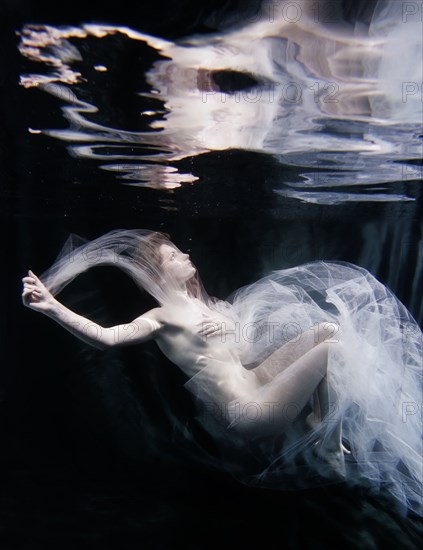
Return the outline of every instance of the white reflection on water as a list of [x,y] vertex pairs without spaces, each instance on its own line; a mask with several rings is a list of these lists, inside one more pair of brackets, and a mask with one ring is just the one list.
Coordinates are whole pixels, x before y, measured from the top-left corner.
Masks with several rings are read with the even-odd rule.
[[[271,155],[286,165],[304,167],[300,181],[282,181],[276,193],[310,202],[333,204],[346,201],[408,200],[406,196],[393,194],[375,186],[396,181],[421,180],[421,168],[405,161],[422,159],[422,36],[423,32],[421,8],[411,10],[409,1],[381,1],[377,3],[370,25],[328,21],[321,17],[326,1],[312,2],[300,0],[296,2],[266,2],[262,12],[241,27],[217,34],[189,38],[173,42],[143,34],[128,28],[90,24],[63,28],[27,24],[21,31],[20,51],[25,57],[48,65],[49,73],[23,75],[20,82],[27,87],[38,86],[66,102],[62,109],[70,127],[64,130],[42,130],[46,134],[67,141],[72,155],[106,161],[101,168],[118,173],[127,184],[171,189],[196,179],[191,173],[181,174],[170,163],[215,150],[242,149]],[[77,97],[70,87],[85,81],[82,42],[90,36],[100,40],[120,33],[131,40],[146,42],[159,56],[146,75],[151,90],[139,94],[145,100],[160,100],[161,108],[145,111],[140,115],[148,129],[139,132],[113,128],[95,122],[89,117],[99,109]],[[94,67],[97,72],[106,72],[110,60],[103,58]],[[361,192],[342,192],[345,186],[359,186]]]

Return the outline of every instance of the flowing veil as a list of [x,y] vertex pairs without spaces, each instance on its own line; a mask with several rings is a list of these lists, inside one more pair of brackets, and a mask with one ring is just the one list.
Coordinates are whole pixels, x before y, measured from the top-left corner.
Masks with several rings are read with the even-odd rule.
[[[53,295],[60,293],[74,278],[96,266],[114,266],[120,269],[132,278],[140,290],[148,292],[161,305],[167,303],[171,298],[176,283],[167,277],[166,282],[162,281],[162,273],[157,258],[157,249],[162,243],[176,248],[166,235],[156,231],[141,229],[115,229],[91,241],[74,234],[70,235],[52,266],[41,274],[40,278]],[[206,293],[196,272],[190,283],[188,290],[192,296],[202,300],[206,303],[212,300]]]

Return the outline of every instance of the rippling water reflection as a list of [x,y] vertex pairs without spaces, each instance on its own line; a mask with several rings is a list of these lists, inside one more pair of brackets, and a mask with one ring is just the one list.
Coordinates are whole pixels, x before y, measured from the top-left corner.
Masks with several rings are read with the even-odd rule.
[[[370,25],[327,22],[316,10],[317,3],[301,2],[285,3],[286,9],[264,11],[241,27],[218,34],[193,37],[173,42],[143,34],[129,28],[89,24],[78,27],[55,27],[29,24],[21,30],[20,51],[26,58],[44,64],[43,72],[22,75],[22,86],[39,88],[60,98],[64,118],[69,122],[66,129],[43,129],[42,133],[66,141],[73,156],[98,160],[101,169],[115,172],[123,184],[158,188],[174,188],[197,179],[196,175],[179,170],[178,161],[213,151],[240,149],[270,155],[284,165],[300,167],[299,178],[277,182],[274,193],[308,202],[331,204],[348,201],[387,201],[410,200],[405,194],[393,193],[389,182],[421,180],[422,136],[422,21],[418,12],[407,11],[405,2],[378,2]],[[138,83],[140,75],[145,75],[140,88],[116,99],[116,61],[113,51],[122,47],[143,46],[125,78]],[[126,114],[114,128],[108,112],[108,103],[114,100]]]

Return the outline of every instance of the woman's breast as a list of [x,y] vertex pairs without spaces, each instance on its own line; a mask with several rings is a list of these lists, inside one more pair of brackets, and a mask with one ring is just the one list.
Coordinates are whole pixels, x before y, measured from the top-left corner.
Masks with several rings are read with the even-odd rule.
[[184,308],[181,312],[173,309],[167,317],[167,323],[156,339],[160,348],[166,356],[189,376],[193,376],[206,367],[216,373],[216,380],[226,384],[228,380],[238,379],[238,383],[242,383],[246,380],[252,378],[252,373],[248,371],[242,366],[239,356],[235,322],[219,312],[203,307]]

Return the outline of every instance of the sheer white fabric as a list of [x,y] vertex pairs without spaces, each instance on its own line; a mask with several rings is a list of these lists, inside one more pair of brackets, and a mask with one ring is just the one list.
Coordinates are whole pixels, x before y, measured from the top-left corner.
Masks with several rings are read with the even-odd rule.
[[[260,462],[269,460],[270,464],[254,476],[238,469],[236,474],[248,482],[266,486],[303,487],[321,483],[321,477],[327,475],[327,464],[318,460],[312,450],[313,442],[329,438],[335,422],[342,421],[344,444],[351,449],[352,457],[346,457],[346,480],[355,483],[368,482],[375,490],[381,486],[390,491],[404,508],[422,513],[423,456],[422,451],[422,333],[408,311],[389,290],[364,269],[347,263],[319,261],[272,273],[255,283],[235,292],[231,300],[239,321],[242,357],[245,364],[257,365],[271,353],[288,342],[299,348],[305,343],[308,331],[315,337],[320,326],[327,324],[333,328],[330,339],[328,376],[337,396],[337,401],[327,418],[312,432],[305,429],[301,417],[289,427],[282,440],[259,441],[253,451],[257,457],[261,452]],[[212,427],[209,419],[202,417],[221,438],[226,434],[233,438],[233,417],[242,414],[237,399],[224,404],[213,391],[213,371],[205,368],[186,384],[210,409],[219,412],[220,422]],[[257,419],[263,411],[258,404],[262,403],[261,395],[266,385],[279,383],[283,377],[289,382],[290,371],[279,372],[281,365],[276,360],[268,362],[261,385],[250,399],[248,414]],[[296,403],[286,403],[284,414],[295,416]]]
[[[95,266],[114,266],[122,270],[132,278],[139,288],[145,290],[162,305],[171,301],[175,291],[179,288],[177,282],[168,276],[163,280],[163,274],[157,259],[157,249],[160,244],[166,244],[176,248],[164,234],[142,229],[117,229],[109,232],[93,240],[88,240],[75,234],[70,235],[52,266],[39,277],[54,296],[57,294],[77,276]],[[190,292],[194,297],[207,301],[206,295],[196,273],[190,283]]]
[[[284,413],[293,419],[283,433],[273,432],[251,437],[236,429],[241,412],[237,400],[220,391],[215,362],[207,364],[184,385],[195,397],[200,410],[198,419],[219,445],[222,466],[246,483],[285,489],[311,486],[333,480],[325,463],[313,453],[314,443],[329,438],[335,422],[342,422],[343,442],[353,453],[346,457],[346,481],[386,488],[403,508],[422,514],[423,459],[422,436],[422,332],[408,311],[388,289],[364,269],[347,263],[319,261],[275,272],[237,291],[225,302],[208,298],[197,276],[191,292],[209,308],[226,317],[230,328],[224,335],[224,344],[237,353],[246,369],[260,369],[256,392],[250,395],[250,413],[260,415],[257,406],[265,389],[284,380],[289,381],[290,369],[281,370],[281,364],[289,360],[289,353],[274,354],[262,369],[258,366],[278,349],[293,349],[297,355],[310,344],[310,335],[315,338],[322,325],[330,326],[328,376],[337,398],[331,413],[313,430],[306,427],[305,416],[311,409],[312,401],[301,411],[295,411],[295,403],[287,403]],[[163,306],[171,299],[172,288],[162,286],[160,272],[153,262],[139,259],[135,252],[141,246],[149,247],[149,230],[115,230],[89,243],[72,235],[56,262],[41,278],[52,293],[57,293],[77,275],[95,265],[116,265],[127,273]]]

